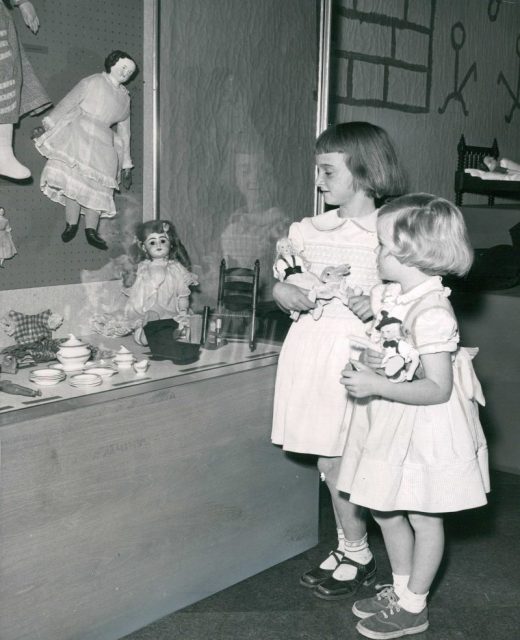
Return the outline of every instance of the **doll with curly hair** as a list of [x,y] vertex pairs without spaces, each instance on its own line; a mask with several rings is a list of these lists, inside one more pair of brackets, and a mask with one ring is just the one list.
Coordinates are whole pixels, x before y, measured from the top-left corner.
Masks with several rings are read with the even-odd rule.
[[138,224],[136,231],[136,239],[131,251],[138,264],[135,282],[129,290],[125,313],[126,317],[135,327],[134,338],[141,344],[147,344],[142,328],[148,321],[171,318],[178,322],[181,329],[189,325],[190,287],[198,284],[197,276],[190,271],[191,266],[189,257],[186,250],[178,236],[174,226],[170,221],[160,220],[153,220]]

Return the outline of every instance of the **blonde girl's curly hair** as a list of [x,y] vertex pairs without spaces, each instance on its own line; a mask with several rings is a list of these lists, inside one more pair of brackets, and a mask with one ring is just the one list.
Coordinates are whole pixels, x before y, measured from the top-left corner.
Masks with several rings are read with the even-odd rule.
[[469,270],[473,261],[473,251],[462,214],[458,208],[448,200],[426,193],[412,193],[395,199],[380,208],[378,214],[378,222],[386,219],[393,224],[391,237],[394,246],[391,252],[401,263],[416,267],[428,275],[445,275],[449,273],[460,276],[465,275]]

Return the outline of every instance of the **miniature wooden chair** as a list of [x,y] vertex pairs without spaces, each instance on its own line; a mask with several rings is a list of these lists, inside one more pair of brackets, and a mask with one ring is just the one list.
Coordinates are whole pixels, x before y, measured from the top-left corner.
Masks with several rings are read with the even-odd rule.
[[473,146],[467,145],[464,136],[462,134],[457,147],[458,157],[457,169],[455,175],[455,202],[457,206],[462,206],[463,194],[468,192],[482,194],[488,196],[488,203],[490,206],[494,205],[494,200],[499,191],[509,190],[510,186],[505,183],[497,184],[498,181],[486,181],[468,174],[463,171],[467,168],[480,169],[484,168],[483,161],[484,157],[490,156],[498,160],[499,154],[497,141],[495,138],[491,147]]
[[255,261],[253,268],[235,267],[227,268],[226,262],[223,258],[220,265],[216,317],[222,319],[222,332],[224,337],[242,338],[247,335],[250,350],[254,351],[256,347],[257,312],[260,264],[259,259]]

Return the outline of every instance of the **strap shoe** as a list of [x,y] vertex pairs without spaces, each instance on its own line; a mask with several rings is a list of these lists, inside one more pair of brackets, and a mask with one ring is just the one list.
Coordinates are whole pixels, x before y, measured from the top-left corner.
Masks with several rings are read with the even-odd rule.
[[374,557],[365,565],[357,563],[350,559],[344,556],[340,563],[350,565],[356,567],[357,571],[355,577],[350,580],[338,580],[331,576],[321,583],[313,592],[316,596],[326,600],[334,600],[346,598],[355,594],[362,585],[367,586],[374,581],[376,573],[376,563]]
[[339,550],[333,550],[329,552],[329,557],[333,556],[336,561],[336,566],[332,569],[323,569],[319,566],[304,573],[300,578],[300,585],[310,588],[315,588],[326,580],[331,577],[334,571],[340,563],[343,555]]

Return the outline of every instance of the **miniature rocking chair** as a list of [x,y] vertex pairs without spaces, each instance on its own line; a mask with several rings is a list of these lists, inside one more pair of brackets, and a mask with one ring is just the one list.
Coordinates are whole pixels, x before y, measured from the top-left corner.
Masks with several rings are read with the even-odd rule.
[[250,350],[254,351],[256,347],[257,311],[260,266],[259,259],[255,261],[253,268],[233,267],[227,268],[225,259],[221,260],[220,266],[216,318],[222,318],[222,333],[224,337],[235,338],[247,338]]

